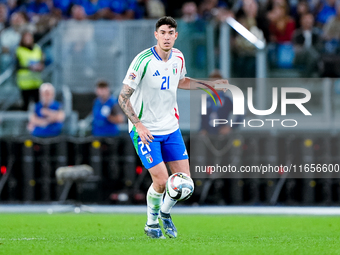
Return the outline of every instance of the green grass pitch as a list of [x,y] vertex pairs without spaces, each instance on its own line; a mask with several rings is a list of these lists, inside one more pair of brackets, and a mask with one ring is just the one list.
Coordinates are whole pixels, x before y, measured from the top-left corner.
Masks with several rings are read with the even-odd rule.
[[203,254],[297,254],[340,254],[340,217],[269,216],[242,216],[226,215],[220,216],[208,215],[204,216],[194,215],[172,215],[179,234],[177,239],[154,240],[148,239],[143,232],[146,216],[130,214],[51,214],[0,214],[0,254],[10,255],[15,254],[82,254],[135,254],[139,255],[148,254],[192,254],[196,255]]

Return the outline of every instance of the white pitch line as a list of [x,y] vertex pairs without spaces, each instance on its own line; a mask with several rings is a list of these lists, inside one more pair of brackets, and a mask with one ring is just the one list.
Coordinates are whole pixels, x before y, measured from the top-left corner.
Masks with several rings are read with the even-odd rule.
[[[340,216],[340,207],[321,207],[273,206],[175,206],[172,211],[174,214],[188,214],[217,215],[237,215],[241,214],[244,215],[321,215],[319,216],[335,215]],[[48,214],[63,213],[74,213],[76,207],[71,205],[57,205],[0,205],[0,213],[44,213]],[[84,205],[77,208],[80,213],[103,213],[142,214],[146,213],[146,205],[134,206],[112,205]]]
[[8,239],[4,238],[0,238],[1,241],[24,241],[39,240],[48,240],[45,238],[10,238]]

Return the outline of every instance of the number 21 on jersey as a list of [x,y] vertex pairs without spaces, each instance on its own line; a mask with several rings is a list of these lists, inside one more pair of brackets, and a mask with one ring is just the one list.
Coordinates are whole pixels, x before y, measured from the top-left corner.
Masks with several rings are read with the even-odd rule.
[[[140,145],[140,150],[142,153],[142,155],[144,155],[151,151],[151,149],[148,144],[144,144],[141,140],[138,144]],[[146,148],[143,147],[145,146]]]
[[163,76],[162,79],[161,90],[164,90],[169,89],[169,80],[170,76]]

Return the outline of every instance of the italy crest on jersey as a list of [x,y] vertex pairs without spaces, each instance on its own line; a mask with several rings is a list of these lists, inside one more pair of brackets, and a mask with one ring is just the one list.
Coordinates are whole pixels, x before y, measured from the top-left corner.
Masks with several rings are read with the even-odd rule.
[[176,75],[177,73],[177,63],[173,63],[173,67],[172,65],[173,70],[173,74]]
[[149,154],[146,155],[146,156],[148,163],[152,163],[153,161],[153,159],[151,155]]

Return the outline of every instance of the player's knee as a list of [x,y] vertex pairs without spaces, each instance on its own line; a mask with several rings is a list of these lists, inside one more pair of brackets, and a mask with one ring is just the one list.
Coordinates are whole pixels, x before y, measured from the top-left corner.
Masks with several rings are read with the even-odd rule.
[[166,183],[167,180],[165,179],[166,180],[161,180],[153,183],[153,186],[156,192],[161,193],[163,193],[165,189]]

